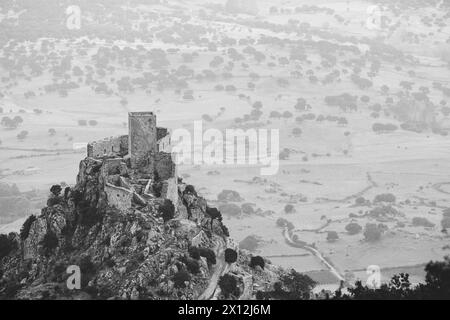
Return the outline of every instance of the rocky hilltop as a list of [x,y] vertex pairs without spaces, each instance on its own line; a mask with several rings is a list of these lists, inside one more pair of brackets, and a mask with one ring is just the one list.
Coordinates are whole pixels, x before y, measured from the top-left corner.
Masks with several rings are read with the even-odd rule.
[[[235,246],[218,210],[209,206],[203,197],[198,195],[194,187],[171,175],[162,177],[160,172],[167,172],[167,168],[172,166],[157,148],[151,147],[145,158],[142,153],[137,157],[125,148],[119,146],[113,154],[105,149],[102,155],[92,153],[99,146],[104,147],[105,141],[88,145],[88,157],[81,161],[75,186],[63,189],[58,185],[53,186],[47,204],[38,216],[30,216],[23,225],[20,234],[12,233],[0,238],[0,297],[15,299],[180,299],[253,298],[255,286],[261,290],[269,290],[281,271],[259,257],[252,257]],[[81,285],[79,289],[68,286],[71,274],[67,269],[72,266],[80,267]],[[137,138],[128,136],[128,144],[137,149],[136,142],[143,136],[139,133]],[[118,140],[109,140],[125,143],[127,139],[122,137]],[[146,128],[140,121],[139,128]],[[221,288],[228,288],[222,293]]]

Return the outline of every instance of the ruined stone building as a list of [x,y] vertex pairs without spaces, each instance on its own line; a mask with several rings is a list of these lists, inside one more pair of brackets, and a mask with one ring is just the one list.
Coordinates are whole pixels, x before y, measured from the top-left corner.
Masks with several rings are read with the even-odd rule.
[[172,159],[170,148],[170,135],[167,129],[156,126],[156,116],[151,112],[132,112],[128,114],[129,134],[121,136],[107,138],[89,143],[87,147],[87,157],[102,161],[101,174],[108,203],[113,206],[123,211],[131,208],[133,204],[144,205],[151,199],[157,198],[170,199],[176,207],[178,202],[177,173],[176,166]]

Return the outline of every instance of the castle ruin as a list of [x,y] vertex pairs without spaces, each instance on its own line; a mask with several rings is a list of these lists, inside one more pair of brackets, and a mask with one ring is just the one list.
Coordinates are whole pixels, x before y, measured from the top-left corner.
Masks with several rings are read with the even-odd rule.
[[133,205],[144,206],[151,200],[157,198],[170,199],[176,208],[178,201],[177,170],[170,151],[170,135],[168,129],[156,127],[156,116],[151,112],[132,112],[128,114],[129,134],[121,136],[107,138],[89,143],[87,147],[87,157],[102,161],[101,174],[108,203],[122,211],[130,209]]

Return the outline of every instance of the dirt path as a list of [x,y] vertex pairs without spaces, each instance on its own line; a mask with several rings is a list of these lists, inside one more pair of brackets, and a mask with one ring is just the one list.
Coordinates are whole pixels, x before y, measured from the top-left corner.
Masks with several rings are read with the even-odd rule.
[[209,300],[213,298],[217,289],[219,279],[227,272],[228,265],[225,261],[224,254],[225,249],[224,248],[225,246],[221,238],[217,247],[216,254],[216,259],[217,263],[214,267],[214,270],[207,288],[205,290],[198,298],[198,300]]
[[297,248],[301,248],[310,252],[317,258],[321,261],[321,262],[337,279],[341,281],[345,281],[344,277],[333,265],[328,262],[318,250],[310,246],[306,245],[297,245],[291,238],[289,231],[285,228],[284,227],[283,233],[283,237],[284,235],[286,241],[289,245]]

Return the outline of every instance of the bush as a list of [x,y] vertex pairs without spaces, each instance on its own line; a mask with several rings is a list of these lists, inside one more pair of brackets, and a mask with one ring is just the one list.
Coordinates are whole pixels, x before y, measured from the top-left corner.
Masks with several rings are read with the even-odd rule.
[[219,201],[228,202],[239,202],[243,200],[239,193],[233,190],[224,190],[218,195],[218,199]]
[[396,198],[395,195],[388,193],[384,194],[380,194],[378,195],[374,198],[374,202],[385,202],[394,203],[396,202]]
[[293,205],[291,204],[287,204],[286,206],[285,204],[284,211],[284,212],[289,214],[291,213],[295,213],[295,209]]
[[219,211],[228,216],[237,217],[241,215],[241,209],[238,205],[231,203],[227,203],[229,204],[223,204],[219,206]]
[[20,236],[21,240],[24,240],[28,238],[29,232],[32,225],[35,220],[36,222],[36,218],[34,215],[30,215],[25,221],[21,228],[20,232]]
[[171,200],[167,199],[165,199],[163,204],[159,207],[159,211],[162,216],[163,219],[165,223],[166,222],[174,218],[175,214],[175,208]]
[[260,256],[256,256],[251,258],[249,266],[252,268],[256,268],[258,266],[264,269],[265,265],[265,263],[264,259]]
[[336,231],[329,231],[327,234],[327,241],[331,242],[335,241],[339,239],[339,237]]
[[45,254],[50,254],[53,250],[57,248],[59,242],[57,237],[55,233],[51,231],[48,231],[45,235],[41,243],[45,252]]
[[216,208],[206,207],[206,212],[211,218],[212,219],[216,219],[220,221],[222,220],[222,215],[220,211]]
[[244,203],[243,205],[242,203],[241,209],[244,214],[253,214],[255,212],[252,204],[248,203]]
[[198,197],[198,195],[196,191],[194,186],[190,185],[187,185],[184,191],[184,194],[190,194],[195,196]]
[[354,223],[349,223],[345,228],[347,232],[351,235],[355,235],[361,232],[363,227],[358,224],[353,222]]
[[185,264],[188,271],[192,274],[196,274],[200,273],[200,265],[198,261],[193,259],[186,259]]
[[444,217],[441,221],[441,225],[443,229],[447,229],[450,228],[450,217]]
[[355,199],[355,204],[358,205],[363,205],[367,203],[367,200],[363,197],[357,197],[359,198]]
[[430,228],[435,226],[435,225],[425,218],[421,217],[414,217],[412,220],[412,222],[413,226],[430,227]]
[[206,258],[208,264],[212,265],[216,264],[216,256],[213,250],[205,248],[200,248],[199,250],[200,256]]
[[380,227],[375,224],[371,223],[367,223],[365,227],[364,234],[365,240],[369,242],[374,242],[380,240],[382,233],[382,231]]
[[[78,214],[78,224],[82,226],[91,227],[97,223],[102,221],[103,216],[102,215],[96,208],[92,208],[90,207],[88,202],[83,200],[78,204],[77,210]],[[75,198],[73,199],[78,199],[78,194],[75,194]]]
[[191,280],[191,276],[185,271],[179,271],[173,276],[172,280],[174,283],[175,288],[185,288],[186,286],[185,282],[189,282]]
[[226,298],[230,298],[228,297],[232,296],[237,299],[240,295],[240,291],[238,287],[238,283],[235,277],[229,274],[225,274],[219,279],[218,284],[220,288],[222,293],[225,297]]
[[59,196],[62,191],[62,187],[59,185],[54,185],[50,188],[50,192],[54,195],[57,196]]
[[14,245],[11,239],[11,238],[4,234],[0,234],[0,260],[4,257],[10,254],[13,249],[14,249]]
[[191,246],[193,247],[189,247],[188,252],[190,257],[196,260],[199,260],[201,256],[200,255],[200,249],[197,247]]
[[450,208],[447,208],[443,210],[443,217],[449,217],[450,219]]
[[230,248],[227,248],[225,251],[225,261],[228,263],[232,263],[236,262],[238,257],[238,253],[234,250]]

